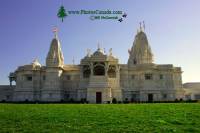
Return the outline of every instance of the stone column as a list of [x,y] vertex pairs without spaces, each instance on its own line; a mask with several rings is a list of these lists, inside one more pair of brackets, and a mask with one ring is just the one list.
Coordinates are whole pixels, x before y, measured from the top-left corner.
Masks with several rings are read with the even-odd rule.
[[83,64],[81,67],[80,73],[80,77],[82,80],[83,76]]
[[108,75],[109,63],[105,63],[105,76],[109,76]]
[[93,66],[93,62],[91,63],[90,64],[91,76],[95,75],[93,73],[93,68],[94,70]]

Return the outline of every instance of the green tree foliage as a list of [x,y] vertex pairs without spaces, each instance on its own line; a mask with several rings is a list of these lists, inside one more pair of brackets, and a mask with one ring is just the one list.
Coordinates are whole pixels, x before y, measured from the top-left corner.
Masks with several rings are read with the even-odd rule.
[[67,14],[63,5],[62,5],[59,10],[57,14],[57,15],[60,19],[61,17],[62,23],[64,19],[67,15]]

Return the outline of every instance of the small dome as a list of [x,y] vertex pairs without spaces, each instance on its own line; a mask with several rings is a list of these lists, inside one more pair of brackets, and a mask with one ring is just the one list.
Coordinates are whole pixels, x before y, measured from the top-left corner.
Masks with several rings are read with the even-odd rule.
[[35,66],[40,66],[41,68],[41,65],[37,59],[34,59],[32,63],[31,64]]
[[98,48],[97,51],[94,52],[93,55],[96,56],[104,55],[104,53],[102,49],[100,48]]

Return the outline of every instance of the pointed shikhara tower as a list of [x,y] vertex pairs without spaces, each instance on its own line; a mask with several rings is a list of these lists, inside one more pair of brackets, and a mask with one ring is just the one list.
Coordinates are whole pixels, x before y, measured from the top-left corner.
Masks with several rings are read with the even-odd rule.
[[63,96],[62,97],[63,93],[62,86],[60,79],[63,72],[64,60],[63,54],[61,48],[60,42],[57,36],[57,31],[55,31],[55,36],[52,41],[50,47],[46,60],[46,74],[44,78],[45,78],[44,86],[41,91],[41,100],[43,101],[47,101],[47,102],[51,101],[55,102],[57,101],[61,101]]
[[153,55],[146,35],[144,31],[145,27],[145,26],[141,27],[141,22],[140,24],[140,28],[137,33],[134,40],[132,48],[129,51],[129,57],[128,61],[127,66],[120,65],[121,75],[120,74],[121,80],[121,87],[123,90],[123,96],[124,100],[137,101],[150,101],[148,102],[157,101],[172,101],[176,99],[176,98],[179,99],[183,97],[182,85],[182,81],[181,76],[182,72],[180,67],[175,67],[171,64],[159,64],[153,63]]
[[146,34],[141,30],[136,34],[135,39],[133,43],[133,45],[131,49],[130,51],[129,49],[129,57],[128,64],[129,66],[133,66],[139,64],[148,64],[153,63],[153,56],[149,43],[148,45],[148,40]]
[[63,67],[64,63],[64,59],[63,54],[61,48],[60,42],[57,36],[56,34],[55,39],[54,37],[51,43],[50,47],[46,60],[46,66],[51,67]]

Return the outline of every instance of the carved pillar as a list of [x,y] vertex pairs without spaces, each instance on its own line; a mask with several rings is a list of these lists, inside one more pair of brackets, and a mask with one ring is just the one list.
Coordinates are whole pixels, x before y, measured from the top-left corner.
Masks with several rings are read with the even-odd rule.
[[83,69],[84,71],[83,66],[82,64],[81,69],[80,76],[82,80],[83,76],[83,71],[84,73]]
[[10,86],[12,86],[12,81],[10,79]]
[[120,72],[120,66],[118,65],[116,65],[116,74],[117,78],[119,78]]
[[109,76],[108,75],[109,63],[107,63],[109,62],[105,63],[105,76]]
[[91,63],[90,64],[91,76],[95,75],[93,73],[94,66],[93,68],[93,62]]

